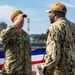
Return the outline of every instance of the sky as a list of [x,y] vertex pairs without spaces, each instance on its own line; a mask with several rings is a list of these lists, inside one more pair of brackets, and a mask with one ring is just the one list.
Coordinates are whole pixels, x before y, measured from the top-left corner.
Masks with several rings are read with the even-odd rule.
[[[74,22],[75,24],[75,0],[0,0],[0,22],[5,22],[7,25],[8,26],[12,25],[12,23],[10,19],[10,15],[12,11],[18,9],[23,11],[23,13],[27,14],[28,18],[30,18],[30,22],[29,25],[30,29],[29,34],[40,34],[44,33],[45,34],[49,25],[50,25],[49,14],[50,13],[46,13],[45,10],[50,9],[50,6],[55,2],[61,2],[65,4],[67,8],[67,11],[66,18],[72,22]],[[24,30],[28,32],[27,29],[28,25],[27,20],[27,18],[25,18],[25,22],[23,28]]]

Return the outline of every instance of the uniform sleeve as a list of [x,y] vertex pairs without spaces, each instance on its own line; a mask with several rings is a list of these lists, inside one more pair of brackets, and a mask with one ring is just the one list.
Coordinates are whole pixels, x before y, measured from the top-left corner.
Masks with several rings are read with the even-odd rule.
[[9,40],[12,36],[16,30],[17,26],[18,25],[14,25],[7,27],[7,28],[2,31],[1,30],[0,37],[0,41],[4,44],[6,45],[7,44]]
[[[60,47],[60,38],[62,37],[60,36],[60,32],[58,28],[54,27],[53,26],[49,27],[48,32],[47,32],[47,40],[46,40],[47,41],[46,44],[47,44],[47,47],[46,47],[46,58],[45,58],[45,64],[43,69],[43,72],[49,72],[49,74],[54,75],[52,74],[59,61],[60,58],[60,50],[61,50],[61,47]],[[46,71],[47,70],[47,71]],[[47,74],[48,74],[48,73]]]

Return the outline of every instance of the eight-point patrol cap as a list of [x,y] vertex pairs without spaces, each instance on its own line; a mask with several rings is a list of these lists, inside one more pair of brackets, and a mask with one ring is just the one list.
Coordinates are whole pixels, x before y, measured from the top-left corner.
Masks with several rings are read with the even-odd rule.
[[67,11],[66,6],[60,2],[56,2],[54,3],[53,3],[50,9],[45,11],[46,12],[50,12],[54,10],[63,12],[64,13],[68,12]]
[[14,18],[18,18],[20,15],[24,15],[22,16],[26,18],[28,16],[26,14],[22,14],[24,13],[20,10],[15,10],[11,13],[10,17],[12,21]]

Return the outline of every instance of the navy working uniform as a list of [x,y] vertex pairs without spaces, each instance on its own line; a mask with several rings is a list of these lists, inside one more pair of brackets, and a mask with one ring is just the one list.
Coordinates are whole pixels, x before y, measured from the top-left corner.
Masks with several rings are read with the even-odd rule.
[[13,24],[15,25],[12,25],[8,27],[4,30],[1,32],[0,36],[1,40],[5,47],[5,51],[4,49],[5,54],[5,58],[4,65],[2,71],[3,75],[30,75],[31,69],[31,51],[30,42],[29,35],[25,32],[27,31],[22,30],[22,32],[16,32],[17,26],[18,25]]
[[43,70],[44,75],[75,75],[75,24],[71,22],[65,18],[59,18],[56,22],[52,23],[48,28],[47,33],[46,45],[47,45],[46,49],[46,53],[45,64]]

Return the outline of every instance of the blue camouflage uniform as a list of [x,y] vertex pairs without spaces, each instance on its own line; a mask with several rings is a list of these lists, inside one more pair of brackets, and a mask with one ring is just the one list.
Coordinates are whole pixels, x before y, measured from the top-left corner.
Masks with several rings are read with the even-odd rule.
[[69,21],[65,18],[59,18],[56,22],[52,23],[48,28],[47,33],[46,45],[47,44],[46,50],[46,54],[45,63],[43,70],[44,75],[75,75],[75,24]]
[[29,36],[23,29],[22,32],[16,32],[17,26],[18,25],[12,25],[10,26],[1,32],[0,36],[1,40],[5,47],[5,51],[4,49],[5,54],[5,58],[4,65],[2,70],[2,74],[5,75],[30,75],[31,69],[31,52],[30,41]]

